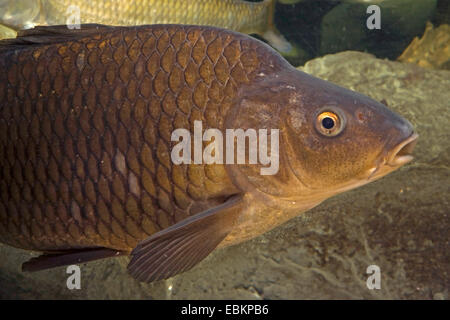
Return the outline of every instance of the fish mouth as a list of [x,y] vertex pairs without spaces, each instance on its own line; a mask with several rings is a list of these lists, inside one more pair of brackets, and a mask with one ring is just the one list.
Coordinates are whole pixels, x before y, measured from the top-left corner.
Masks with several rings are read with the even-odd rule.
[[408,163],[412,161],[413,159],[412,153],[417,142],[419,135],[413,132],[413,134],[392,149],[392,150],[383,160],[380,164],[368,170],[369,175],[368,178],[370,180],[379,178]]
[[416,144],[417,144],[418,134],[414,133],[411,136],[395,147],[388,158],[387,165],[394,167],[401,166],[413,160],[412,152]]

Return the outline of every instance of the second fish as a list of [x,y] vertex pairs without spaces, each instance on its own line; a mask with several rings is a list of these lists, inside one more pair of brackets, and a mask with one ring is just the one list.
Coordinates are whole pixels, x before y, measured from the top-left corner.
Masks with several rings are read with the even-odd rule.
[[[238,0],[139,0],[132,1],[125,0],[27,0],[35,7],[40,1],[41,9],[40,13],[25,22],[20,20],[23,15],[13,13],[15,4],[8,5],[8,15],[0,15],[0,23],[7,25],[17,30],[32,25],[53,25],[74,24],[78,22],[82,24],[91,23],[127,26],[151,24],[182,24],[215,26],[249,34],[256,34],[262,37],[273,47],[283,54],[290,54],[294,49],[288,41],[275,29],[274,22],[275,0],[265,0],[258,2],[253,2]],[[80,17],[77,22],[77,13]]]

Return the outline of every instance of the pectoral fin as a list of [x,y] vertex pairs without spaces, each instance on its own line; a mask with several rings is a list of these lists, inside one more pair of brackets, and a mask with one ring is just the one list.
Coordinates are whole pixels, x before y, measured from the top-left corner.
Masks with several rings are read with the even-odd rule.
[[197,214],[155,234],[144,240],[131,252],[132,258],[128,266],[129,273],[138,280],[148,282],[165,279],[190,269],[202,260],[217,247],[217,246],[229,233],[232,229],[241,209],[239,205],[242,203],[242,195],[235,195],[222,204],[218,206]]

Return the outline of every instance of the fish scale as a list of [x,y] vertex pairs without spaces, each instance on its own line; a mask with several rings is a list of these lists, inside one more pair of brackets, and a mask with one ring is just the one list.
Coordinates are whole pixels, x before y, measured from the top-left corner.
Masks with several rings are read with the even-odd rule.
[[162,26],[149,28],[118,29],[107,33],[51,45],[25,49],[6,54],[1,60],[0,91],[0,167],[1,202],[0,237],[2,242],[27,249],[52,250],[101,246],[129,251],[142,239],[212,205],[215,198],[236,192],[222,165],[173,165],[170,159],[171,133],[175,128],[193,129],[193,122],[200,119],[209,127],[220,128],[239,84],[248,82],[251,74],[260,64],[257,53],[246,39],[224,31],[191,27]]

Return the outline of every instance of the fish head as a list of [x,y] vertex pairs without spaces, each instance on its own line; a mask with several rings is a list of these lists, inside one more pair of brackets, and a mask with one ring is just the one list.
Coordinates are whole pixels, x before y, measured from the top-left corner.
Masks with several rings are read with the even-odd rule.
[[270,76],[263,76],[259,82],[253,83],[251,87],[241,90],[237,103],[238,107],[230,115],[226,123],[227,128],[258,129],[279,129],[279,170],[273,175],[261,175],[261,165],[241,165],[231,166],[229,170],[239,186],[247,190],[256,189],[275,198],[291,203],[301,203],[313,206],[334,195],[360,186],[380,178],[413,160],[412,152],[418,136],[414,131],[411,123],[382,104],[364,95],[311,76],[297,70],[290,69],[284,73],[280,72]]
[[288,97],[283,108],[280,123],[285,156],[290,169],[297,179],[302,193],[311,196],[318,195],[326,197],[360,186],[380,178],[404,165],[413,159],[412,153],[418,137],[410,122],[380,103],[364,95],[338,86],[300,72],[291,76],[291,90],[285,93]]

